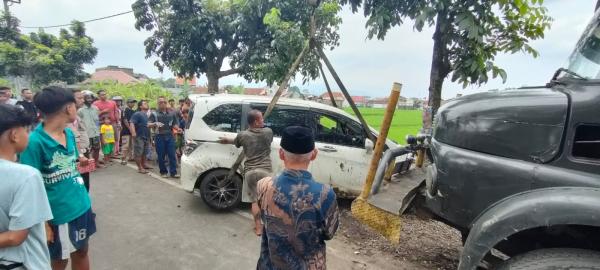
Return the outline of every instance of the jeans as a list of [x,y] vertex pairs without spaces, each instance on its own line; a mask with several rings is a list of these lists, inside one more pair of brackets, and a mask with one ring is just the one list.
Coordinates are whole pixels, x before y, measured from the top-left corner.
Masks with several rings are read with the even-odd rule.
[[177,160],[175,150],[175,139],[172,134],[157,134],[155,139],[156,149],[158,157],[158,162],[161,175],[162,174],[167,174],[167,169],[165,163],[165,155],[167,155],[169,159],[168,163],[169,167],[169,172],[171,176],[177,175]]

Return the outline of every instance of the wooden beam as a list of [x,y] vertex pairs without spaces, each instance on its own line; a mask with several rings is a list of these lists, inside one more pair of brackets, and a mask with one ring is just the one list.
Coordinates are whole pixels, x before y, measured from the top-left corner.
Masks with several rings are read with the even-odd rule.
[[327,90],[331,101],[333,106],[337,108],[339,108],[338,105],[337,105],[329,84],[326,77],[321,64],[319,60],[319,69]]
[[367,137],[374,142],[378,140],[372,133],[367,123],[349,94],[346,88],[336,72],[320,46],[317,49],[317,50],[320,57],[324,62],[330,72],[347,100],[354,113],[361,123],[365,132],[367,133]]

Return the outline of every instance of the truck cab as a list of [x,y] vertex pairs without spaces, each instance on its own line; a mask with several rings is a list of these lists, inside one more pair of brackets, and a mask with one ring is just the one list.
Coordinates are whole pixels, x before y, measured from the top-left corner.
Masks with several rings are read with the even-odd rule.
[[464,246],[458,269],[475,269],[482,265],[495,269],[600,269],[600,168],[600,13],[596,13],[571,55],[568,68],[559,69],[549,83],[543,86],[474,94],[452,100],[439,109],[434,121],[433,133],[429,143],[428,155],[431,163],[426,169],[427,177],[422,193],[425,197],[424,206],[438,219],[458,229],[463,235]]

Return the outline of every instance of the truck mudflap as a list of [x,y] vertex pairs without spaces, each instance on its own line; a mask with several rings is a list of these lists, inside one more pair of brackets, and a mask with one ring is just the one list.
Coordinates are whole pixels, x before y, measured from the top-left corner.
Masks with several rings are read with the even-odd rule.
[[458,268],[460,270],[474,270],[487,254],[501,241],[518,232],[529,229],[557,225],[583,225],[600,227],[600,189],[594,188],[572,187],[556,187],[533,190],[513,195],[491,206],[478,217],[472,225],[464,246]]

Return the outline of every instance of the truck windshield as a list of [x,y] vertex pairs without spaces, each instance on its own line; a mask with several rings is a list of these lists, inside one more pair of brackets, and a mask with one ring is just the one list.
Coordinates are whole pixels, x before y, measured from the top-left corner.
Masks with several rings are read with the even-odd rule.
[[569,60],[569,70],[588,79],[600,79],[600,12],[597,12],[594,17],[585,30]]

